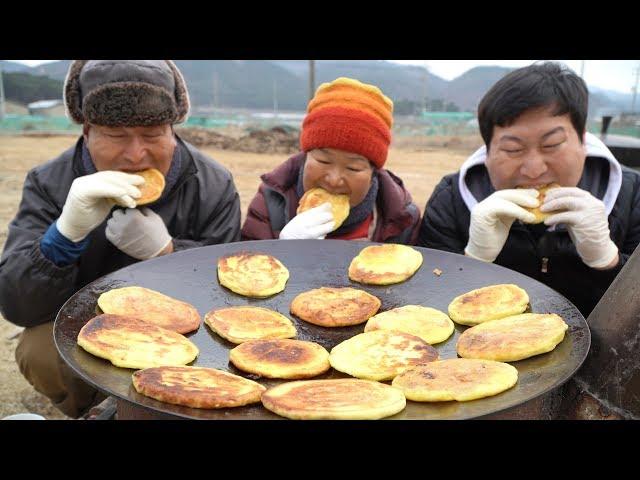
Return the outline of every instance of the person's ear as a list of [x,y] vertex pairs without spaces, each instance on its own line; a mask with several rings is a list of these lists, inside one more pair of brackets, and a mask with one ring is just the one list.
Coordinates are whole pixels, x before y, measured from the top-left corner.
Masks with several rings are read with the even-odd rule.
[[83,126],[82,133],[83,131],[83,136],[85,144],[88,142],[88,138],[90,127],[91,126],[87,123],[84,123]]

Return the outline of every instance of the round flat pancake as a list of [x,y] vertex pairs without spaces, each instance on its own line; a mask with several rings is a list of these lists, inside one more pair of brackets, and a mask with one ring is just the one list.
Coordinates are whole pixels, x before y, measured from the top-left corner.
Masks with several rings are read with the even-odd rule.
[[153,202],[160,198],[165,187],[165,178],[159,170],[155,169],[148,169],[134,173],[145,178],[145,183],[137,188],[140,189],[142,196],[135,200],[137,206],[145,205]]
[[289,278],[289,271],[279,260],[268,254],[249,252],[240,252],[222,257],[218,261],[218,277],[220,284],[238,294],[249,297],[264,298],[283,291]]
[[379,330],[394,330],[414,335],[421,338],[426,342],[430,344],[434,344],[442,342],[449,338],[454,331],[454,324],[446,314],[438,310],[432,308],[415,305],[402,306],[391,310],[379,313],[370,318],[365,326],[364,332]]
[[[559,213],[557,211],[551,212],[542,212],[539,207],[532,208],[523,207],[528,211],[535,215],[535,220],[530,224],[538,224],[544,222],[546,218],[555,213]],[[540,206],[544,203],[545,199],[546,192],[551,189],[560,187],[560,185],[556,183],[552,183],[536,188],[540,193],[538,197],[539,202],[539,206]],[[517,187],[520,188],[531,188],[529,187]]]
[[78,335],[78,345],[93,355],[109,360],[117,367],[139,369],[160,366],[178,366],[188,364],[196,358],[199,352],[197,346],[180,334],[132,317],[107,314],[102,314],[92,319],[83,326]]
[[277,339],[275,340],[255,340],[246,342],[232,349],[229,356],[231,362],[238,368],[244,371],[269,378],[298,379],[314,377],[324,372],[330,368],[328,351],[317,343],[305,341],[286,339]]
[[379,285],[385,285],[403,282],[413,275],[423,263],[423,258],[420,252],[406,245],[394,244],[385,244],[366,247],[353,259],[349,267],[348,274],[350,279],[359,283]]
[[420,402],[461,401],[469,401],[498,394],[514,386],[518,378],[518,372],[516,368],[506,363],[484,360],[458,358],[438,361],[408,369],[393,380],[392,386],[399,388],[403,391],[407,399]]
[[529,302],[528,293],[514,284],[497,284],[473,290],[457,297],[449,305],[448,310],[450,318],[457,323],[465,325],[476,325],[485,322],[525,312]]
[[98,297],[98,305],[104,313],[135,317],[141,320],[181,333],[186,333],[198,329],[201,322],[201,318],[196,308],[188,303],[178,300],[151,289],[134,286],[109,290]]
[[300,201],[296,213],[299,214],[305,211],[319,206],[327,202],[331,204],[332,212],[334,219],[334,230],[339,228],[349,215],[350,208],[348,195],[342,195],[332,194],[325,190],[318,187],[306,191]]
[[345,287],[340,288],[323,287],[298,294],[292,302],[290,309],[292,314],[312,324],[328,327],[336,327],[360,324],[364,322],[377,312],[381,305],[381,301],[376,297],[362,290]]
[[331,380],[312,380],[288,382],[269,389],[262,396],[262,402],[265,408],[281,416],[291,419],[314,420],[375,420],[393,415],[404,409],[406,405],[406,400],[402,391],[391,386],[376,382],[356,379],[333,379]]
[[242,406],[260,401],[260,396],[267,389],[258,383],[233,374],[212,368],[190,367],[169,367],[148,368],[133,373],[132,379],[135,390],[139,393],[163,402],[195,408],[212,409]]
[[278,312],[266,308],[247,306],[232,307],[212,310],[205,315],[205,323],[219,335],[233,343],[239,344],[250,340],[267,339],[279,339],[295,337],[297,332],[291,320]]
[[461,357],[491,360],[507,362],[520,360],[551,351],[562,341],[568,328],[568,326],[558,314],[521,314],[481,324],[468,329],[460,335],[456,348],[458,353]]
[[362,379],[382,381],[390,380],[410,367],[438,360],[438,354],[436,350],[419,337],[398,331],[377,330],[356,335],[335,346],[331,351],[329,359],[332,367],[337,370]]

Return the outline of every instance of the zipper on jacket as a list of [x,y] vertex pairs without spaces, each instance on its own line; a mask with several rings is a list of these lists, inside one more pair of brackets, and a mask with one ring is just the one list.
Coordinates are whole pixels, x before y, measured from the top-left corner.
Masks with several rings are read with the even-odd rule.
[[548,271],[548,264],[549,258],[547,257],[542,257],[541,270],[542,273],[547,273]]

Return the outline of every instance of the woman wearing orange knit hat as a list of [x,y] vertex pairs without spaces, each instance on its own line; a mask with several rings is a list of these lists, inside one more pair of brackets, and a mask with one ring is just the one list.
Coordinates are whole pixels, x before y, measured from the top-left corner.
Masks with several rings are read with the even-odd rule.
[[[272,171],[261,176],[262,182],[250,205],[242,230],[243,240],[264,239],[365,239],[381,242],[411,244],[415,239],[421,214],[400,179],[384,168],[391,137],[393,102],[376,87],[348,78],[338,78],[332,82],[321,84],[307,108],[307,114],[303,122],[300,142],[302,152],[293,156]],[[334,195],[348,195],[350,211],[347,218],[337,229],[330,205],[326,203],[297,214],[299,203],[304,193],[313,188],[321,188]]]

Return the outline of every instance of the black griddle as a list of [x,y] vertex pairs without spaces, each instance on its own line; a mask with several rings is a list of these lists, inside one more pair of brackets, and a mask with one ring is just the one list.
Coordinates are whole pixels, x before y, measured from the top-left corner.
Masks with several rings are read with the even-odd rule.
[[[213,410],[196,409],[163,403],[137,393],[132,385],[131,376],[134,370],[115,367],[109,361],[93,356],[77,345],[76,340],[81,327],[96,314],[97,297],[110,289],[133,285],[149,288],[194,305],[202,317],[212,309],[240,305],[260,306],[275,310],[292,319],[298,331],[297,339],[317,342],[329,350],[342,341],[364,331],[364,324],[350,327],[326,328],[310,324],[291,315],[288,308],[294,297],[304,291],[325,286],[360,288],[382,299],[381,311],[409,304],[423,305],[445,311],[453,298],[470,290],[498,283],[514,283],[526,290],[530,297],[530,311],[536,313],[558,313],[569,326],[565,338],[552,352],[511,363],[519,372],[518,384],[511,389],[495,396],[467,402],[422,403],[409,401],[405,410],[389,418],[394,419],[466,419],[486,416],[526,403],[562,385],[576,372],[585,359],[590,345],[590,333],[586,321],[576,307],[560,294],[540,282],[508,269],[447,252],[417,247],[425,260],[415,275],[403,283],[386,286],[363,285],[349,280],[347,272],[351,260],[365,247],[376,243],[359,241],[323,240],[266,240],[217,245],[193,249],[138,263],[107,275],[84,287],[68,300],[57,315],[54,328],[55,343],[64,361],[84,380],[106,394],[115,396],[117,400],[163,417],[202,419],[281,419],[259,404],[242,407]],[[266,299],[252,299],[237,295],[219,284],[217,277],[217,261],[219,257],[241,251],[263,252],[275,256],[289,269],[290,278],[284,291]],[[200,353],[193,366],[217,368],[255,380],[269,388],[286,380],[265,379],[237,370],[228,360],[229,350],[236,345],[218,336],[203,322],[198,331],[185,335],[198,346]],[[455,347],[459,334],[467,328],[456,324],[456,330],[448,340],[434,346],[442,359],[457,358]],[[346,374],[331,369],[314,379],[347,378]],[[432,272],[436,268],[443,272],[439,277]]]

